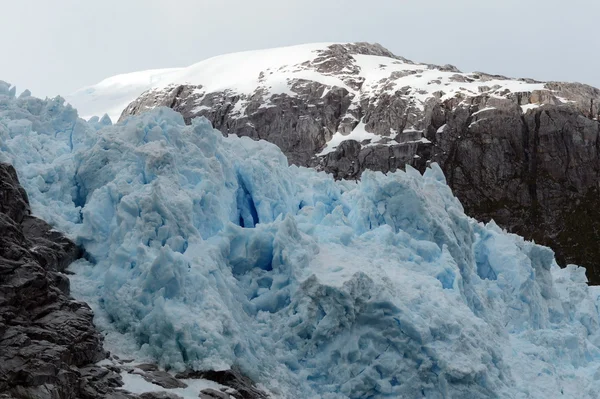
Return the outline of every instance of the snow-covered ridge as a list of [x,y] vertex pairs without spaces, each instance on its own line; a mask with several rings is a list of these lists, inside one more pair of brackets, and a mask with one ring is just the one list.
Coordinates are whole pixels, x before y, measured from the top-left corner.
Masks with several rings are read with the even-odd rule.
[[259,85],[259,75],[262,71],[273,69],[277,70],[283,67],[295,65],[314,58],[318,49],[326,48],[328,44],[316,44],[311,45],[287,47],[276,49],[243,52],[213,57],[185,68],[176,68],[142,71],[119,75],[107,78],[97,84],[80,89],[70,95],[66,96],[67,100],[78,109],[84,119],[106,113],[115,121],[119,118],[124,108],[132,101],[147,90],[153,89],[158,90],[173,84],[183,84],[202,85],[208,91],[219,91],[228,89],[240,93],[252,93]]
[[[330,87],[342,87],[354,94],[356,101],[386,93],[402,90],[420,107],[431,97],[451,98],[458,95],[475,96],[485,93],[502,99],[511,93],[528,92],[544,89],[544,84],[530,80],[510,79],[478,73],[461,73],[454,68],[415,63],[392,54],[380,46],[362,43],[350,44],[320,43],[230,54],[214,57],[184,68],[145,71],[111,77],[93,86],[83,88],[68,96],[67,100],[76,107],[84,118],[107,113],[116,121],[126,106],[147,90],[160,90],[172,85],[186,84],[200,86],[204,94],[227,91],[247,97],[260,92],[265,99],[278,94],[294,95],[292,85],[299,80],[318,82]],[[340,59],[340,50],[345,61],[342,65],[332,65],[332,58]],[[245,104],[241,103],[239,112],[243,113]]]

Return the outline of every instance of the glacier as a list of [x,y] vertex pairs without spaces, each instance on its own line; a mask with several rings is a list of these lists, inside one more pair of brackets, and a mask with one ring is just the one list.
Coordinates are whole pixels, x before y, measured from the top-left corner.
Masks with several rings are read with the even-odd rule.
[[325,173],[289,165],[279,148],[267,142],[222,135],[203,118],[186,127],[181,116],[168,108],[159,108],[112,126],[108,118],[85,121],[61,98],[41,100],[0,81],[0,161],[13,163],[29,196],[33,212],[73,238],[85,251],[85,257],[71,265],[73,294],[91,304],[110,351],[139,359],[150,359],[171,370],[238,368],[279,398],[598,398],[600,393],[600,329],[598,309],[599,288],[586,286],[585,269],[572,265],[560,270],[551,250],[500,229],[494,222],[484,224],[466,216],[459,201],[453,196],[438,165],[432,163],[423,175],[411,168],[388,174],[366,172],[360,181],[336,181]]

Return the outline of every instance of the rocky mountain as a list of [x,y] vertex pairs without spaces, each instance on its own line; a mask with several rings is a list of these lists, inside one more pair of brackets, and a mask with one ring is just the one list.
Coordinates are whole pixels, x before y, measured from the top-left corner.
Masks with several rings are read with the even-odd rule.
[[223,133],[268,140],[281,148],[291,163],[327,171],[338,178],[357,179],[365,169],[389,172],[409,164],[422,171],[432,161],[438,162],[448,178],[448,182],[470,215],[480,220],[494,220],[505,228],[553,248],[561,264],[574,263],[588,267],[588,277],[593,284],[600,284],[600,247],[596,244],[600,229],[599,173],[600,90],[578,83],[540,82],[530,79],[512,79],[480,72],[462,73],[456,67],[419,64],[395,55],[378,44],[350,43],[346,44],[318,44],[234,54],[213,58],[185,68],[142,72],[115,77],[79,91],[67,98],[85,115],[114,111],[130,100],[119,119],[160,106],[168,106],[181,113],[188,124],[195,117],[204,116]]

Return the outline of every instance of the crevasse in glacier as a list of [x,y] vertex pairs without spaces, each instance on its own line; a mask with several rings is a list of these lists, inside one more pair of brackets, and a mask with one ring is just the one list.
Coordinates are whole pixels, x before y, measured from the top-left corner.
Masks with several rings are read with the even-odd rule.
[[0,83],[0,161],[13,162],[31,199],[33,211],[73,237],[86,250],[86,259],[72,264],[74,291],[94,306],[99,327],[112,334],[130,338],[134,345],[110,348],[137,357],[151,357],[167,368],[224,369],[235,365],[279,397],[360,398],[490,398],[596,397],[599,390],[600,342],[596,287],[587,287],[583,268],[558,269],[552,251],[501,230],[493,222],[485,225],[468,218],[447,185],[439,167],[434,164],[422,175],[412,168],[387,175],[366,172],[360,182],[337,182],[325,174],[289,165],[276,146],[233,136],[224,137],[203,119],[186,126],[179,115],[168,109],[158,109],[113,126],[95,119],[86,124],[62,99],[39,100],[26,93],[18,97],[8,84]]

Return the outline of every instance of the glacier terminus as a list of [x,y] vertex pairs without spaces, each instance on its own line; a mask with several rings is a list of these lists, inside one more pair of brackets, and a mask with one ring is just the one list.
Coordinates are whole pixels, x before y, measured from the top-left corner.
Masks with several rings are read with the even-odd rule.
[[85,257],[69,265],[72,295],[90,304],[108,350],[123,358],[146,359],[169,371],[239,369],[273,398],[597,398],[600,393],[600,329],[598,309],[599,288],[586,285],[585,269],[574,265],[558,268],[552,250],[500,229],[494,222],[483,224],[467,216],[452,192],[439,166],[432,162],[423,175],[411,167],[391,173],[365,171],[359,181],[337,181],[326,173],[289,164],[284,154],[273,144],[234,135],[224,136],[201,117],[186,125],[181,115],[163,106],[113,125],[108,118],[86,122],[61,98],[41,100],[0,81],[0,162],[13,164],[29,199],[33,213],[64,233],[84,250]]

